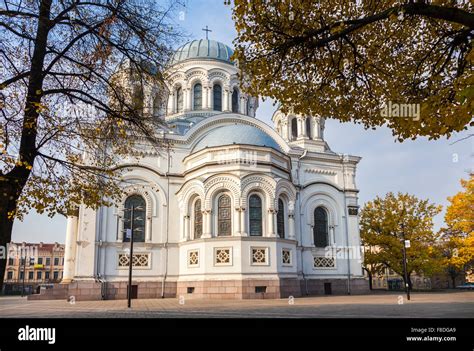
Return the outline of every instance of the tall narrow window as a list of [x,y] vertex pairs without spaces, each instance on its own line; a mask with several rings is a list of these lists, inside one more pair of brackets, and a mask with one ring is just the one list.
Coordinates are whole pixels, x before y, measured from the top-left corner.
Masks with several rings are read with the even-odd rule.
[[163,115],[162,107],[163,105],[161,99],[161,98],[158,94],[154,97],[153,102],[153,116],[157,117]]
[[201,201],[200,199],[199,199],[195,201],[194,208],[194,239],[200,238],[202,235],[202,230],[203,224],[202,220]]
[[181,112],[183,109],[183,92],[181,87],[178,87],[176,90],[176,112]]
[[280,200],[279,198],[278,203],[277,223],[277,232],[280,238],[285,238],[285,222],[284,217],[285,219],[284,208],[284,204],[281,198]]
[[[132,229],[132,222],[133,224],[133,232],[134,242],[145,242],[145,223],[146,205],[145,201],[143,197],[139,195],[131,195],[126,199],[124,209],[124,230],[125,228],[124,237],[124,242],[128,242],[131,240],[127,235],[127,229]],[[133,219],[132,216],[132,207],[133,209]]]
[[218,236],[230,236],[232,231],[231,224],[231,200],[229,196],[224,194],[219,197],[218,202]]
[[252,115],[251,114],[252,101],[250,97],[247,98],[246,109],[246,115],[248,116]]
[[232,94],[232,112],[237,113],[239,112],[239,94],[236,88],[234,88]]
[[202,108],[202,85],[199,83],[194,85],[193,94],[194,97],[193,110],[201,110]]
[[161,92],[156,94],[153,100],[153,115],[156,117],[163,117],[166,113],[168,98],[172,98],[167,96],[166,96],[162,93]]
[[222,89],[220,85],[218,84],[214,84],[213,89],[213,109],[217,111],[222,111]]
[[252,236],[262,236],[262,201],[259,195],[251,195],[249,199],[249,234]]
[[328,246],[328,221],[327,214],[326,210],[321,207],[317,207],[314,212],[314,225],[313,229],[314,243],[316,247],[324,247]]
[[307,137],[311,139],[312,138],[311,129],[311,118],[309,117],[307,117],[305,121],[306,127],[306,133]]
[[296,139],[298,135],[297,118],[293,118],[291,121],[291,131],[292,139],[294,140]]
[[143,87],[141,84],[137,84],[139,85],[134,86],[133,92],[132,103],[134,111],[139,114],[143,113],[143,109],[144,105],[143,106],[144,100],[144,96]]

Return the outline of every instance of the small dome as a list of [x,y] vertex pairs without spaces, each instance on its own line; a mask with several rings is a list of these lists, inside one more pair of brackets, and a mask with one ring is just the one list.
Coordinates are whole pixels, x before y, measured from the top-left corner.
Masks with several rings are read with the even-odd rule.
[[173,56],[170,63],[172,65],[186,60],[193,59],[208,59],[219,60],[233,64],[230,58],[232,57],[233,51],[230,47],[220,42],[212,40],[204,39],[199,40],[194,40],[184,45],[178,49]]
[[263,131],[252,125],[233,124],[214,128],[202,137],[193,148],[193,152],[199,151],[207,147],[211,147],[231,145],[237,144],[261,146],[269,147],[282,152],[281,148],[275,140],[269,135]]

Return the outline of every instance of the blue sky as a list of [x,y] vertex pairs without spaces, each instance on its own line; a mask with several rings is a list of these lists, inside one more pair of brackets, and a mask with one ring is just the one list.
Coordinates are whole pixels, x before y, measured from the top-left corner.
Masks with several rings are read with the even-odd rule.
[[[468,172],[473,169],[474,137],[454,144],[453,142],[467,135],[467,132],[456,135],[449,140],[443,139],[435,141],[429,141],[425,138],[396,144],[389,129],[365,130],[359,125],[348,123],[342,124],[335,120],[328,120],[326,124],[325,138],[332,150],[341,153],[346,153],[362,157],[358,170],[356,181],[360,190],[359,201],[361,205],[378,195],[382,196],[388,192],[407,192],[421,198],[429,198],[432,202],[446,206],[448,197],[461,190],[459,179],[468,177]],[[230,6],[226,6],[222,0],[191,0],[177,17],[176,22],[188,35],[189,39],[202,39],[206,36],[202,30],[207,24],[212,31],[209,38],[231,45],[236,33],[233,25]],[[13,232],[13,241],[48,242],[64,242],[66,229],[66,219],[60,215],[52,219],[32,213],[26,217],[23,222],[15,222]],[[271,117],[275,109],[271,101],[261,102],[257,114],[258,118],[271,125]],[[435,218],[435,225],[438,229],[443,224],[443,213]]]

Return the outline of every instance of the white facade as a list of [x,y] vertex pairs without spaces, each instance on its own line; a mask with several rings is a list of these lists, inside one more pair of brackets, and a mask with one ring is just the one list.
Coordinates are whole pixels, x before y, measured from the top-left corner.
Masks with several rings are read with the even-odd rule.
[[[156,132],[171,146],[157,153],[152,147],[142,146],[143,157],[123,160],[125,196],[117,207],[93,210],[80,206],[77,216],[68,217],[64,282],[98,281],[119,287],[114,292],[107,290],[108,298],[123,297],[118,283],[127,282],[129,242],[125,239],[127,197],[139,195],[144,202],[142,242],[134,242],[134,258],[133,277],[140,297],[154,297],[164,293],[165,284],[169,294],[243,298],[258,296],[262,293],[274,297],[322,292],[323,283],[332,284],[332,291],[347,292],[349,277],[352,290],[361,289],[362,275],[358,249],[360,243],[357,212],[356,166],[361,158],[333,153],[324,140],[324,118],[287,115],[277,111],[273,117],[275,129],[255,118],[258,99],[241,93],[238,76],[239,70],[221,50],[223,44],[211,41],[195,41],[180,49],[177,58],[168,71],[168,89],[165,119],[170,129]],[[145,92],[145,107],[151,106],[156,89],[152,87]],[[347,257],[348,246],[356,257]],[[211,54],[214,46],[218,54]],[[338,250],[328,250],[331,245]]]

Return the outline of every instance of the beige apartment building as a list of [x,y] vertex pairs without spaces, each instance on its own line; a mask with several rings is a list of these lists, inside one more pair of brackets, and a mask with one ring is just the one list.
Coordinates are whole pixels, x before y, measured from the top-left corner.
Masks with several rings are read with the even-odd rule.
[[3,293],[8,294],[18,294],[22,292],[23,286],[26,294],[37,292],[42,285],[57,283],[61,281],[63,275],[64,255],[64,245],[57,243],[25,243],[27,242],[17,243],[11,242],[8,246],[8,251],[7,264],[5,272]]

